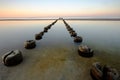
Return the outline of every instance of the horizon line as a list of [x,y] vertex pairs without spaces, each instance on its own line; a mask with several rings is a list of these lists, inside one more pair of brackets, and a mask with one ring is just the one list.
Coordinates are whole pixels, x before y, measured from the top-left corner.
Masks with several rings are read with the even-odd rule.
[[[0,18],[0,21],[22,21],[25,20],[23,21],[36,20],[54,20],[58,19],[61,20],[61,17],[59,18]],[[62,19],[67,20],[115,20],[120,21],[120,18],[62,18]]]

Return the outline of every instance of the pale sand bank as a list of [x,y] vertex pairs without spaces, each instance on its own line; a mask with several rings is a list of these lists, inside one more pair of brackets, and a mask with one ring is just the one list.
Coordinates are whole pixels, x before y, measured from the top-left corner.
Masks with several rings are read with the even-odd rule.
[[[90,58],[84,58],[78,55],[77,50],[77,48],[73,47],[70,48],[66,47],[55,47],[53,48],[36,49],[30,50],[24,50],[23,54],[24,56],[24,61],[20,64],[16,66],[12,67],[5,67],[1,62],[0,65],[0,80],[92,80],[92,79],[89,73],[90,68],[92,63],[100,60],[99,59],[96,54],[94,57]],[[119,64],[118,67],[120,66]]]

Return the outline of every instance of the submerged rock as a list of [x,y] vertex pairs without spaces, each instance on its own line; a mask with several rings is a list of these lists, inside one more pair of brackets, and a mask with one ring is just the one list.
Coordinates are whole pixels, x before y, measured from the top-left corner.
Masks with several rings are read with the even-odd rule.
[[35,34],[35,39],[38,40],[42,39],[42,35],[43,37],[42,33],[40,34]]
[[44,30],[48,30],[48,27],[45,27]]
[[70,33],[72,37],[76,37],[77,35],[78,34],[73,31],[71,32]]
[[82,42],[83,39],[81,38],[83,37],[77,36],[75,37],[74,38],[74,42]]
[[44,29],[44,32],[48,32],[48,29]]
[[90,68],[90,73],[93,79],[94,80],[119,80],[118,77],[119,79],[119,74],[117,70],[115,69],[109,68],[111,67],[104,65],[103,68],[99,62],[95,62],[97,63],[93,63],[91,70]]
[[2,60],[4,64],[4,65],[9,66],[11,66],[19,64],[21,62],[22,62],[23,59],[22,52],[18,50],[13,50],[15,51],[10,51],[6,53],[2,56]]
[[71,28],[67,28],[68,31],[74,30]]
[[44,34],[43,30],[42,32],[38,33],[43,36]]
[[81,45],[80,47],[79,45],[78,51],[81,56],[86,57],[92,57],[93,55],[93,50],[89,48],[89,47],[85,45]]
[[28,41],[24,42],[24,47],[27,49],[32,49],[36,47],[36,42],[33,40],[26,40]]
[[73,33],[77,33],[73,30],[70,30],[69,32],[70,34]]
[[54,22],[50,25],[53,25],[57,22]]
[[52,25],[53,24],[49,25],[48,24],[47,28],[50,29]]

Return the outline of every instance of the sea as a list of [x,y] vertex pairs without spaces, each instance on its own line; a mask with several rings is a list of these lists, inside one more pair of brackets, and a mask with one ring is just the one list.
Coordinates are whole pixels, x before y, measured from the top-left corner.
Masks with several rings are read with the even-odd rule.
[[[39,33],[45,29],[43,28],[47,26],[56,20],[22,20],[18,21],[12,20],[14,21],[10,21],[4,20],[6,21],[0,21],[0,57],[6,53],[7,52],[12,50],[16,50],[16,49],[21,51],[23,55],[23,61],[21,64],[11,67],[6,67],[2,62],[2,58],[0,58],[0,80],[92,80],[91,76],[90,75],[90,67],[91,69],[93,63],[95,62],[99,62],[103,65],[108,65],[118,70],[119,74],[120,72],[120,22],[118,19],[117,21],[111,20],[65,20],[76,32],[79,37],[80,35],[83,39],[84,40],[80,43],[75,43],[73,37],[71,37],[64,24],[62,20],[58,20],[43,36],[41,40],[35,40],[35,35],[35,34]],[[94,50],[94,56],[90,58],[86,58],[79,55],[78,52],[78,47],[81,45],[86,45],[92,49]],[[29,49],[29,50],[24,48],[24,42],[27,40],[34,40],[36,41],[36,47],[33,49]]]

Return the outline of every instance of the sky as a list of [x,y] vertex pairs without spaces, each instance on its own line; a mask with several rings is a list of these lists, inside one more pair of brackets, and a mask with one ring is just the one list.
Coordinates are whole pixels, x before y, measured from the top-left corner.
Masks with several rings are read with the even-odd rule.
[[53,17],[95,17],[112,18],[110,17],[120,18],[120,0],[0,0],[0,18],[31,18],[36,18]]

